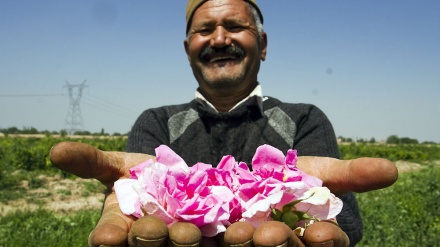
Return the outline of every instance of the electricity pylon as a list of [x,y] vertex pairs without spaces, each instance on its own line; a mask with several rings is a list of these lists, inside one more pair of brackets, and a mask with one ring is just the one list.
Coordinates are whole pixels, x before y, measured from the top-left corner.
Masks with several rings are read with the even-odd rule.
[[85,85],[86,79],[80,84],[71,84],[66,80],[67,85],[65,86],[68,90],[70,103],[69,109],[65,120],[66,130],[70,136],[77,131],[83,131],[83,121],[80,106],[80,102],[82,95],[83,89],[88,86]]

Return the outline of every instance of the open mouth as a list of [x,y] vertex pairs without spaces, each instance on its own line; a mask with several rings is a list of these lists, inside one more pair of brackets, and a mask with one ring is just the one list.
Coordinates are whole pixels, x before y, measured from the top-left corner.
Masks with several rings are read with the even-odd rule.
[[218,56],[213,56],[206,59],[206,61],[208,61],[210,63],[224,62],[233,61],[239,59],[235,56],[231,55],[220,55]]
[[201,60],[207,63],[216,64],[238,61],[242,59],[245,55],[244,51],[241,47],[235,46],[228,46],[230,47],[218,48],[208,47],[203,50],[200,55]]

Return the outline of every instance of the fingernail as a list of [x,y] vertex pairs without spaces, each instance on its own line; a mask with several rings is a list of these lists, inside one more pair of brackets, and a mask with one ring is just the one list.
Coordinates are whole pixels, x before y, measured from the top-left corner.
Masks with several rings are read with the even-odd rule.
[[314,247],[333,247],[334,245],[334,244],[333,240],[329,240],[329,241],[317,243],[308,243],[307,246]]
[[288,243],[286,242],[282,244],[275,247],[288,247]]
[[188,244],[180,244],[176,243],[173,241],[171,241],[170,246],[173,247],[199,247],[200,245],[200,243]]
[[202,239],[202,235],[200,229],[195,225],[191,223],[183,222],[178,222],[174,224],[169,228],[169,240],[170,246],[175,247],[196,247],[200,246],[200,243]]
[[159,247],[164,246],[165,240],[165,238],[152,240],[149,240],[138,237],[136,237],[136,247]]
[[220,246],[233,247],[251,247],[255,246],[253,244],[253,240],[250,240],[244,243],[231,244],[223,243],[224,244]]

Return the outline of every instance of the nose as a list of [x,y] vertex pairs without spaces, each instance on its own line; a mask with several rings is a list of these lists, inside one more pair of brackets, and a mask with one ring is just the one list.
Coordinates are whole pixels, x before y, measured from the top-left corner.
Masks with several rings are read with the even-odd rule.
[[219,48],[231,45],[232,42],[230,36],[229,32],[225,28],[221,26],[217,26],[214,31],[211,35],[211,40],[210,45],[213,47],[217,47]]

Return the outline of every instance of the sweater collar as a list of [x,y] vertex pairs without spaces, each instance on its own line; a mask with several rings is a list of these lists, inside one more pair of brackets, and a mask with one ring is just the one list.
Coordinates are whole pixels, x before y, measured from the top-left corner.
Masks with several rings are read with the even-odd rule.
[[[239,102],[233,107],[229,110],[229,112],[233,111],[235,109],[240,106],[245,105],[257,105],[260,110],[261,113],[263,113],[263,104],[262,102],[266,99],[263,99],[263,95],[261,86],[259,83],[250,94],[245,98]],[[214,113],[218,113],[217,109],[216,109],[212,103],[207,100],[206,99],[199,91],[198,88],[195,92],[195,98],[198,103],[203,106],[204,109],[210,112]]]

